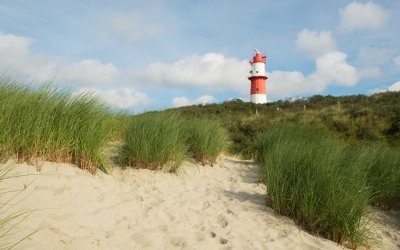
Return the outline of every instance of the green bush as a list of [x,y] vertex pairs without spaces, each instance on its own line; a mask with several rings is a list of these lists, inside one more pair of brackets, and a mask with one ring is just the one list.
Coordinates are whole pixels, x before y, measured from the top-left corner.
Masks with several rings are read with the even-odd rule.
[[266,186],[271,205],[278,213],[292,217],[297,223],[314,233],[321,234],[334,241],[339,243],[350,242],[353,246],[364,242],[364,235],[363,219],[369,199],[370,193],[367,187],[367,175],[366,171],[369,161],[368,155],[361,151],[355,150],[336,141],[323,132],[309,127],[290,125],[278,125],[271,127],[261,135],[257,145],[257,158],[260,165],[260,173]]
[[228,137],[227,133],[224,128],[222,128],[219,122],[214,119],[200,118],[195,119],[191,119],[185,122],[184,130],[186,131],[187,136],[188,140],[187,143],[189,148],[189,152],[194,159],[204,165],[209,164],[213,165],[215,163],[218,156],[226,147],[228,143]]
[[123,163],[132,166],[143,167],[153,169],[167,168],[171,171],[176,171],[187,156],[186,138],[182,130],[183,120],[179,115],[160,112],[156,112],[154,113],[147,113],[134,117],[128,130],[126,131],[124,145],[121,154],[121,159]]
[[89,170],[93,174],[99,169],[106,171],[101,153],[101,148],[106,142],[111,130],[110,122],[111,112],[96,98],[90,95],[84,95],[74,96],[66,91],[60,91],[45,87],[35,88],[17,83],[3,77],[0,81],[0,157],[4,160],[14,154],[19,162],[27,161],[31,163],[38,158],[59,162],[71,162],[77,164],[80,168]]

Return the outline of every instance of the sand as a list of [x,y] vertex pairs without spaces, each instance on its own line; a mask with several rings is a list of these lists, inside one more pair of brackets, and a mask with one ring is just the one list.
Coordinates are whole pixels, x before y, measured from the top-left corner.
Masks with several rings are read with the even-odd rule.
[[[265,204],[265,186],[259,183],[255,164],[249,161],[244,161],[222,155],[216,167],[200,166],[186,161],[178,175],[159,171],[114,168],[109,176],[103,173],[94,176],[69,164],[58,164],[46,162],[40,174],[34,167],[23,164],[7,163],[13,165],[13,172],[30,175],[7,180],[0,185],[9,189],[22,190],[14,201],[14,210],[23,209],[35,209],[28,218],[18,225],[11,240],[15,240],[36,230],[41,229],[21,243],[18,249],[343,249],[343,247],[325,239],[311,235],[298,227],[288,218],[277,215]],[[376,212],[374,220],[378,242],[374,249],[395,249],[400,246],[399,221],[394,221],[391,213]]]

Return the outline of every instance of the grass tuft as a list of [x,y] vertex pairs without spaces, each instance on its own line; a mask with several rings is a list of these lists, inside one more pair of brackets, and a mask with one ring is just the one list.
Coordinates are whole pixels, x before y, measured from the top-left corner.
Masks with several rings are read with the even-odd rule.
[[210,119],[204,118],[195,118],[189,120],[185,122],[185,128],[187,135],[188,140],[189,152],[194,159],[204,165],[208,164],[213,165],[221,152],[227,147],[229,140],[228,135],[226,131],[220,124],[217,120]]
[[370,196],[370,191],[367,184],[367,169],[370,163],[370,158],[366,151],[356,150],[333,139],[323,132],[310,127],[290,125],[279,125],[270,127],[260,138],[257,145],[258,158],[262,179],[266,186],[271,205],[278,213],[292,217],[299,224],[313,233],[319,234],[339,243],[349,243],[354,246],[366,243],[366,234],[364,220]]
[[154,112],[143,114],[133,117],[130,127],[126,130],[125,141],[121,154],[122,163],[127,165],[155,169],[159,169],[166,168],[173,172],[177,170],[183,161],[191,156],[197,161],[203,164],[214,164],[219,154],[226,148],[228,141],[228,137],[226,132],[217,121],[206,119],[196,119],[186,120],[179,114],[168,112]]
[[371,203],[384,209],[391,209],[396,202],[400,201],[400,149],[395,147],[381,146],[374,146],[366,149],[371,159],[368,170],[368,185],[372,191],[371,196]]
[[70,162],[76,164],[81,168],[89,171],[94,174],[99,167],[102,171],[106,171],[101,153],[101,148],[106,142],[111,131],[111,111],[96,98],[89,94],[73,95],[67,91],[55,90],[48,87],[39,87],[27,86],[3,77],[0,82],[0,159],[5,160],[15,154],[18,162],[26,161],[32,165],[38,158],[58,162]]
[[183,121],[182,117],[175,114],[170,114],[162,112],[155,112],[153,113],[147,113],[140,115],[134,117],[125,135],[125,142],[121,154],[121,159],[124,164],[132,166],[154,169],[158,169],[165,168],[172,172],[176,171],[187,156],[187,147],[185,143],[186,139],[182,130]]

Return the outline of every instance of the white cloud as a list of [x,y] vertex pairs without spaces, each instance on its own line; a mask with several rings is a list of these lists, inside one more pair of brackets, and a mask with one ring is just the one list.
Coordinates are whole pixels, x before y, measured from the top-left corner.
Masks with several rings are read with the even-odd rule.
[[43,78],[47,81],[54,77],[54,71],[56,67],[56,63],[54,59],[43,55],[30,53],[29,49],[30,45],[36,41],[31,38],[0,33],[0,71],[1,73],[5,72],[11,75],[21,75],[31,80],[34,78],[40,80]]
[[[21,63],[21,61],[27,57],[28,53],[28,49],[30,45],[34,40],[30,38],[26,37],[17,36],[6,34],[0,34],[0,51],[2,59],[5,58],[7,59],[7,64],[13,65]],[[6,60],[1,60],[0,63],[4,64]]]
[[187,106],[192,105],[192,104],[191,100],[186,97],[182,96],[183,97],[177,97],[173,98],[172,103],[173,106],[176,107]]
[[144,18],[137,14],[129,13],[131,14],[119,14],[112,17],[106,21],[104,25],[107,31],[111,33],[111,35],[116,37],[121,40],[125,42],[132,43],[142,39],[154,36],[159,34],[163,32],[163,28],[156,24],[152,23],[152,17]]
[[374,78],[380,76],[382,73],[379,67],[371,66],[373,67],[369,67],[363,68],[363,69],[359,71],[359,74],[360,78]]
[[359,80],[362,74],[354,67],[347,63],[347,55],[344,53],[336,51],[324,54],[316,59],[316,71],[304,77],[303,73],[296,71],[273,71],[268,74],[269,78],[267,81],[267,95],[277,98],[285,98],[296,95],[303,94],[314,94],[322,92],[328,85],[335,84],[348,87],[354,86]]
[[346,33],[350,32],[354,30],[378,29],[382,27],[386,22],[389,17],[389,12],[381,6],[371,1],[364,4],[357,2],[353,2],[349,4],[343,9],[339,11],[341,19],[340,21],[339,28],[340,31]]
[[335,82],[340,85],[347,86],[353,86],[357,83],[359,79],[359,75],[356,68],[351,65],[347,63],[347,54],[340,52],[336,51],[334,52],[330,52],[316,59],[316,71],[312,76],[316,81],[320,81],[326,84],[330,84],[331,82]]
[[393,61],[395,65],[400,66],[400,55],[396,56],[398,57],[393,58]]
[[380,93],[384,92],[391,91],[395,92],[400,91],[400,81],[398,81],[394,83],[387,88],[388,89],[378,88],[371,89],[367,92],[370,94]]
[[216,100],[213,96],[207,95],[203,95],[193,100],[189,99],[188,98],[183,96],[181,97],[177,97],[172,100],[172,103],[174,107],[188,106],[190,105],[201,104],[205,105],[204,104],[210,103]]
[[360,78],[372,78],[377,77],[382,75],[382,71],[381,68],[386,66],[385,65],[392,60],[392,56],[390,50],[386,48],[382,47],[374,47],[364,46],[359,49],[358,55],[354,63],[359,67],[363,69],[360,70]]
[[199,96],[201,97],[197,98],[197,102],[201,104],[205,104],[210,103],[216,100],[213,96],[209,95],[202,95],[204,96]]
[[63,80],[86,85],[94,85],[111,83],[115,82],[116,78],[117,78],[118,72],[117,68],[111,63],[103,64],[98,60],[94,59],[88,59],[80,61],[79,63],[74,63],[70,65],[66,66],[66,68],[61,71],[62,76],[61,76]]
[[87,85],[107,84],[115,82],[119,72],[117,68],[111,63],[104,64],[95,59],[88,59],[75,63],[69,64],[61,63],[56,59],[45,55],[32,53],[29,48],[35,40],[31,38],[0,33],[0,73],[6,72],[8,74],[19,77],[23,80],[38,82],[45,82],[49,81],[60,82],[64,82]]
[[116,107],[125,109],[133,107],[140,104],[147,104],[151,103],[151,99],[147,95],[136,90],[132,88],[124,88],[105,90],[98,89],[92,88],[83,88],[74,93],[74,95],[87,94],[92,94],[101,98],[105,102],[111,105]]
[[374,65],[381,65],[386,63],[390,61],[392,57],[390,52],[387,48],[375,47],[368,47],[364,46],[359,49],[358,56],[356,60],[358,65],[363,65],[367,66]]
[[308,81],[306,77],[301,72],[295,71],[289,72],[291,71],[273,71],[267,74],[269,78],[266,84],[267,94],[268,98],[272,97],[277,98],[284,98],[303,93],[319,93],[324,89],[324,85],[318,84],[314,85],[312,82]]
[[387,89],[390,91],[400,91],[400,81],[398,81],[394,83]]
[[330,31],[323,31],[319,32],[311,30],[305,29],[298,34],[296,42],[296,46],[300,49],[304,51],[311,56],[316,57],[324,54],[328,52],[336,50],[336,42],[332,36]]
[[368,90],[368,94],[373,95],[373,94],[382,93],[387,91],[387,89],[377,88],[372,89]]
[[246,92],[248,88],[248,81],[246,77],[248,75],[249,67],[249,63],[245,60],[241,61],[236,58],[225,58],[223,54],[215,53],[208,53],[204,55],[199,55],[195,54],[181,59],[174,63],[168,64],[158,62],[150,64],[146,69],[139,71],[136,70],[131,72],[131,76],[143,81],[159,84],[165,84],[176,87],[181,87],[200,86],[212,91],[235,90],[241,92]]
[[[168,64],[159,62],[151,64],[143,70],[131,70],[130,76],[137,81],[153,84],[165,85],[178,88],[186,88],[201,87],[210,92],[233,90],[243,94],[248,94],[250,82],[247,78],[250,66],[246,60],[240,60],[236,58],[227,58],[223,55],[218,53],[208,53],[204,55],[199,55],[195,54],[181,59],[174,63]],[[305,76],[304,74],[298,71],[273,71],[266,74],[269,78],[267,81],[267,95],[271,98],[283,98],[301,94],[313,94],[322,92],[328,85],[335,84],[348,87],[353,86],[358,82],[360,78],[372,77],[378,73],[376,69],[368,68],[364,73],[360,72],[353,66],[348,63],[346,54],[338,51],[331,51],[316,58],[316,69],[314,73]],[[185,97],[180,99],[175,100],[176,105],[190,105],[192,102]]]

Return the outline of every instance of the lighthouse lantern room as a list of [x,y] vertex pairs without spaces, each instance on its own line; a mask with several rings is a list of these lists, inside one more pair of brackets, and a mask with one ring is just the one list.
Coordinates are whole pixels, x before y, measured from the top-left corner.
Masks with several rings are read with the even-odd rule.
[[266,56],[261,54],[256,48],[255,50],[256,54],[249,63],[251,64],[251,68],[250,75],[248,78],[251,82],[250,97],[250,102],[258,104],[262,104],[267,102],[266,93],[266,79],[268,78],[266,75],[265,68],[266,60]]

